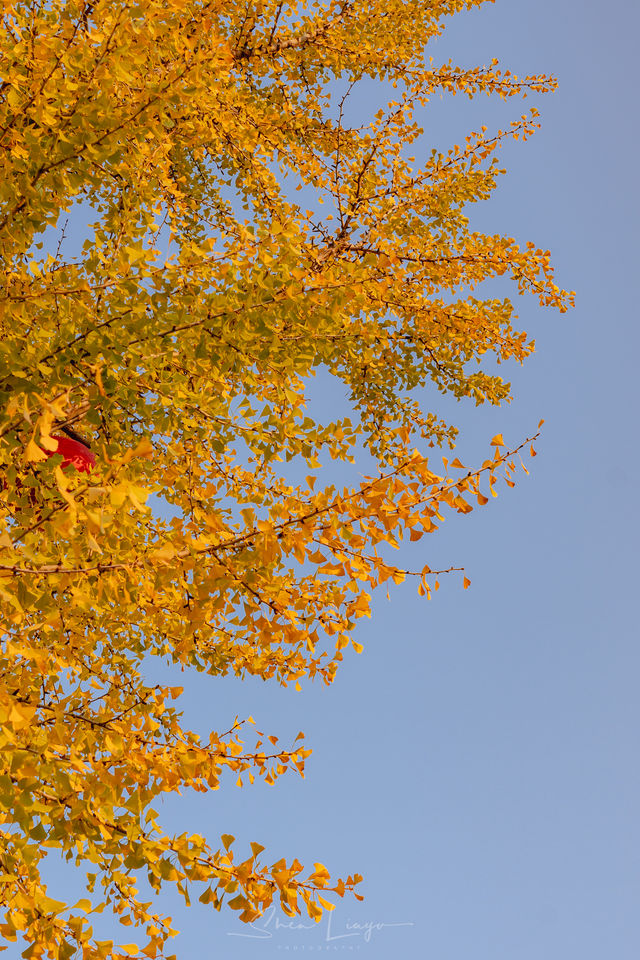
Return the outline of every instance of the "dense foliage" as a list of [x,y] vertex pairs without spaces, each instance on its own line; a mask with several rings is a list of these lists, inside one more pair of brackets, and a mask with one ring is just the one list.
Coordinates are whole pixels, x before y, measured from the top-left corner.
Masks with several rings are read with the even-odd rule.
[[[476,69],[429,64],[424,48],[449,15],[480,0],[340,0],[296,6],[273,0],[141,0],[133,5],[107,0],[26,0],[5,4],[0,39],[0,438],[0,601],[2,614],[0,700],[0,896],[4,939],[25,938],[32,957],[161,955],[171,926],[138,893],[138,875],[154,889],[171,883],[217,908],[224,902],[250,922],[278,896],[285,911],[321,916],[325,889],[341,895],[360,878],[334,882],[321,864],[305,875],[298,861],[266,863],[256,842],[248,858],[235,856],[231,836],[216,850],[198,835],[167,836],[151,804],[163,791],[216,789],[225,769],[271,781],[290,767],[302,771],[308,751],[300,738],[286,750],[259,735],[248,748],[242,726],[203,739],[183,729],[174,702],[181,689],[145,684],[143,662],[151,654],[218,676],[253,674],[285,684],[316,676],[330,683],[374,586],[414,574],[422,594],[435,585],[429,566],[411,573],[394,565],[385,547],[436,529],[446,507],[466,514],[502,476],[513,485],[514,459],[498,435],[486,462],[471,470],[432,454],[453,444],[455,428],[419,406],[411,392],[429,382],[457,397],[499,405],[510,393],[491,361],[524,360],[533,346],[515,327],[511,301],[473,296],[480,281],[502,275],[563,311],[572,297],[555,285],[547,251],[472,231],[465,213],[468,204],[491,195],[499,172],[493,152],[506,137],[525,137],[536,127],[535,110],[500,132],[473,131],[462,146],[414,160],[408,147],[423,133],[415,117],[440,91],[507,98],[554,87],[548,76],[517,78],[494,63]],[[48,849],[57,849],[88,873],[88,898],[73,906],[49,896],[39,869]],[[118,947],[93,939],[88,914],[107,902],[123,923],[143,926],[143,942]],[[324,423],[304,405],[315,376],[329,377],[349,400],[349,417]],[[360,127],[347,122],[348,94],[362,80],[380,84],[380,110]],[[320,465],[359,456],[369,476],[343,489],[318,482]],[[96,454],[94,469],[78,470],[56,449],[69,428]],[[72,234],[88,218],[81,243]]]

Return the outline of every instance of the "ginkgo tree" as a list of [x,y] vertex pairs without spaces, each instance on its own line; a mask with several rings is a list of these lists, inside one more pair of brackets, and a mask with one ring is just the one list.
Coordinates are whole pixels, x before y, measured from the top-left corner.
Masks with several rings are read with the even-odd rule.
[[[491,195],[500,172],[495,150],[508,138],[524,139],[537,127],[536,110],[520,115],[504,131],[480,128],[445,153],[424,150],[420,116],[435,93],[490,94],[504,100],[554,88],[551,76],[517,77],[494,62],[478,68],[432,63],[424,51],[451,15],[481,0],[242,0],[7,0],[2,11],[0,92],[0,603],[2,612],[0,698],[0,897],[4,940],[25,939],[28,957],[164,956],[172,926],[144,898],[167,884],[218,909],[225,904],[251,922],[275,900],[289,914],[305,909],[314,919],[361,879],[333,880],[320,862],[306,872],[296,859],[271,862],[259,843],[167,834],[152,804],[164,791],[217,789],[226,773],[273,780],[289,769],[302,773],[309,752],[301,736],[285,747],[241,721],[203,738],[181,726],[180,689],[145,682],[145,659],[151,656],[215,676],[251,674],[283,684],[314,677],[331,682],[378,585],[414,576],[420,593],[429,594],[439,576],[427,563],[411,572],[393,563],[388,548],[436,529],[448,511],[467,513],[502,480],[512,486],[518,453],[495,436],[483,463],[467,467],[438,453],[454,446],[455,426],[417,404],[415,390],[426,385],[476,403],[501,404],[511,394],[494,361],[524,361],[534,346],[516,327],[512,301],[481,295],[480,282],[499,277],[563,312],[573,297],[555,284],[548,251],[471,229],[467,206]],[[87,898],[67,905],[63,891],[47,890],[41,869],[49,851],[57,851],[87,875]],[[349,406],[334,423],[310,413],[305,400],[318,374],[340,384]],[[379,84],[379,110],[359,125],[347,121],[347,96],[362,81]],[[94,938],[91,914],[107,906],[137,937],[121,946]],[[341,489],[320,479],[333,461],[366,463],[367,476]],[[59,444],[69,428],[91,452],[76,468]],[[80,241],[63,233],[79,210],[89,223]]]

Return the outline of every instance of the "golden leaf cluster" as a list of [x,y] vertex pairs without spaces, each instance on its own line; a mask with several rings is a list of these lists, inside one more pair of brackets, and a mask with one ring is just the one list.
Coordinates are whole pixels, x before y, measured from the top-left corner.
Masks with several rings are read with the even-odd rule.
[[[2,614],[0,696],[0,935],[29,944],[25,957],[160,957],[173,930],[138,890],[171,884],[217,909],[225,902],[249,923],[277,898],[288,913],[304,910],[314,919],[361,880],[358,874],[333,883],[321,863],[306,877],[298,861],[265,863],[258,842],[244,861],[234,855],[232,836],[216,851],[199,835],[168,836],[151,804],[166,791],[217,789],[226,770],[244,782],[302,770],[309,751],[298,742],[283,750],[262,735],[245,748],[241,723],[205,738],[184,729],[174,702],[181,689],[149,685],[143,667],[150,654],[216,676],[251,674],[285,684],[316,676],[331,683],[359,619],[368,615],[372,588],[413,575],[425,595],[440,584],[427,564],[412,572],[393,562],[388,549],[437,529],[447,510],[465,514],[487,500],[500,476],[512,486],[516,452],[494,437],[495,452],[476,470],[454,460],[434,469],[432,450],[453,445],[455,428],[419,406],[413,392],[424,385],[479,403],[501,404],[511,386],[481,361],[523,361],[533,350],[509,300],[477,295],[480,283],[503,275],[544,304],[566,311],[573,297],[555,284],[548,250],[472,231],[464,210],[490,195],[500,174],[495,152],[507,138],[526,138],[538,125],[535,109],[493,134],[481,127],[447,152],[411,158],[423,133],[418,120],[433,94],[492,95],[506,100],[554,88],[550,76],[516,77],[496,63],[469,69],[425,60],[425,48],[451,14],[480,0],[332,0],[303,4],[226,0],[8,0],[0,29],[0,602]],[[40,871],[48,850],[56,850],[87,872],[88,898],[74,905],[50,897]],[[360,126],[347,122],[349,96],[360,81],[385,83],[394,96]],[[327,423],[309,407],[309,391],[324,376],[349,400],[349,415]],[[54,437],[71,428],[98,457],[90,474],[63,468]],[[139,944],[97,940],[89,918],[106,907],[140,931]],[[340,488],[322,479],[332,461],[367,463],[365,476]],[[65,235],[65,217],[87,228]]]

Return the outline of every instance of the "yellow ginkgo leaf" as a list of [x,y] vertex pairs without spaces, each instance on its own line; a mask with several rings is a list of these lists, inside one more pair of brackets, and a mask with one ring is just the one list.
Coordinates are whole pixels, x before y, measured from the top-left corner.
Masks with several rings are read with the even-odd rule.
[[25,459],[29,462],[37,463],[48,459],[47,454],[38,446],[32,437],[27,444],[25,450]]

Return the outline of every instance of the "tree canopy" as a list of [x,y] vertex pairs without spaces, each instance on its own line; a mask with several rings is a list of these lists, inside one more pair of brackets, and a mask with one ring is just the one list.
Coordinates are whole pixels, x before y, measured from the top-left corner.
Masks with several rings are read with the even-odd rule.
[[[471,132],[463,144],[417,157],[421,113],[435,93],[488,94],[505,99],[553,89],[551,76],[517,77],[494,62],[471,68],[429,62],[424,49],[451,15],[481,0],[330,0],[311,4],[262,0],[94,0],[9,0],[0,29],[0,325],[0,601],[2,615],[0,697],[0,899],[4,940],[26,939],[28,957],[162,956],[172,929],[137,890],[171,884],[219,910],[223,902],[250,922],[277,898],[286,912],[321,917],[328,890],[340,896],[357,886],[357,874],[335,882],[320,862],[306,872],[296,859],[267,863],[260,843],[240,854],[227,834],[217,846],[195,834],[167,835],[152,804],[164,791],[217,789],[226,770],[250,780],[302,769],[309,752],[301,735],[286,748],[242,722],[204,738],[183,728],[178,708],[181,689],[148,684],[143,666],[150,655],[217,676],[251,674],[285,684],[315,677],[331,683],[359,618],[369,615],[372,588],[412,576],[424,595],[437,585],[438,571],[401,569],[386,548],[435,530],[448,510],[464,513],[487,501],[500,477],[513,486],[517,457],[497,435],[484,463],[469,468],[438,453],[454,446],[456,427],[418,404],[414,391],[426,385],[479,404],[508,401],[511,386],[496,371],[495,361],[523,361],[533,349],[508,300],[474,294],[481,281],[503,276],[547,305],[566,311],[573,297],[555,284],[548,250],[471,229],[467,205],[489,197],[500,176],[496,150],[507,138],[525,139],[538,125],[534,109],[503,130]],[[69,905],[47,890],[40,868],[48,850],[57,850],[87,873],[88,899]],[[117,946],[93,937],[90,914],[103,903],[139,931],[138,942]],[[328,377],[345,395],[345,415],[328,423],[306,401],[316,377]],[[362,81],[378,92],[379,110],[359,126],[348,118],[349,93]],[[342,488],[323,479],[332,460],[364,463],[365,478]],[[70,461],[61,444],[67,430],[90,449],[96,464]],[[64,232],[66,216],[89,221],[80,243]]]

